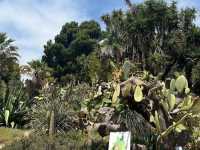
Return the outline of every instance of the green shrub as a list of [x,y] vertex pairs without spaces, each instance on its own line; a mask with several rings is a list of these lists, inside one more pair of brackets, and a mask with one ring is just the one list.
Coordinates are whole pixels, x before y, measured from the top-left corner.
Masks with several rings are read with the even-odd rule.
[[30,123],[30,127],[36,129],[45,134],[48,130],[49,129],[50,117],[51,112],[54,111],[55,115],[55,128],[56,132],[59,132],[64,133],[67,131],[75,129],[79,127],[78,124],[78,112],[80,111],[81,107],[81,101],[86,98],[89,93],[89,86],[86,84],[80,84],[76,86],[68,84],[68,85],[62,88],[55,85],[46,90],[45,90],[40,93],[42,94],[37,97],[35,97],[36,101],[34,106],[31,109],[31,113],[32,119]]
[[193,90],[195,93],[200,94],[200,87],[199,89],[200,83],[200,62],[198,63],[197,64],[197,65],[193,67],[192,72],[192,78],[193,86]]
[[23,85],[20,81],[11,81],[7,84],[6,84],[3,82],[1,82],[0,87],[1,91],[0,96],[0,126],[15,127],[21,127],[28,123],[29,121],[28,112],[30,104],[31,106],[31,102],[28,98]]

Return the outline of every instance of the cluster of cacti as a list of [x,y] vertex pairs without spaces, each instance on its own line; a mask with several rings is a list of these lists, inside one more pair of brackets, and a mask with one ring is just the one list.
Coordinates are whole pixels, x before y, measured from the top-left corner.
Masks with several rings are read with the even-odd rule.
[[194,117],[195,117],[195,115],[200,113],[200,108],[198,108],[199,106],[198,107],[199,102],[194,100],[190,94],[190,90],[188,87],[188,83],[186,78],[182,75],[176,79],[172,79],[170,83],[170,89],[166,88],[164,83],[161,85],[163,85],[161,95],[162,100],[161,98],[160,103],[162,108],[163,107],[165,112],[168,116],[169,120],[166,120],[172,125],[167,126],[165,130],[161,129],[162,125],[163,122],[161,121],[162,117],[158,111],[156,110],[152,116],[151,114],[150,121],[151,122],[155,123],[157,134],[158,132],[158,140],[159,142],[161,138],[165,137],[173,131],[175,131],[179,133],[183,131],[183,130],[187,130],[187,126],[186,119],[190,119]]
[[[145,106],[147,103],[152,102],[152,109],[148,110],[144,110],[149,114],[150,118],[149,125],[154,134],[158,136],[158,143],[172,132],[180,135],[183,130],[188,130],[188,125],[186,121],[187,120],[194,117],[194,115],[200,113],[200,109],[197,107],[198,103],[195,100],[191,95],[187,80],[183,75],[176,77],[176,79],[171,79],[169,87],[164,84],[166,83],[156,80],[151,83],[151,81],[142,81],[140,77],[132,77],[127,80],[122,82],[116,81],[109,83],[110,86],[109,89],[105,89],[102,85],[98,90],[93,99],[86,101],[89,103],[94,105],[89,106],[93,108],[87,109],[92,115],[92,111],[97,110],[102,107],[114,107],[116,112],[120,112],[124,110],[122,109],[118,110],[118,106],[120,105],[124,106],[121,108],[131,108],[131,110],[138,111],[134,109],[137,107]],[[143,118],[147,117],[141,112],[139,112]],[[147,108],[143,108],[139,111],[142,111]],[[103,104],[104,102],[109,105]],[[93,113],[93,117],[96,115]]]
[[180,75],[176,80],[174,79],[171,80],[170,85],[170,89],[168,89],[166,88],[164,83],[163,82],[163,87],[162,92],[164,97],[165,98],[161,99],[161,103],[166,112],[170,112],[174,110],[176,105],[176,108],[183,110],[185,110],[187,107],[188,109],[192,106],[192,102],[190,94],[189,96],[190,91],[187,80],[183,75]]
[[188,87],[188,82],[186,78],[184,78],[186,77],[182,75],[180,76],[176,79],[177,80],[173,79],[171,81],[170,86],[170,90],[173,91],[177,90],[179,93],[185,92],[187,95],[190,91],[190,89]]
[[142,84],[144,83],[140,80],[136,78],[135,79],[133,78],[134,79],[130,79],[127,81],[131,80],[129,81],[133,80],[134,83],[128,82],[125,84],[120,86],[120,84],[116,84],[114,90],[115,88],[114,93],[112,99],[112,103],[116,103],[118,98],[119,98],[120,94],[122,95],[120,96],[126,97],[130,95],[133,96],[134,99],[132,99],[136,102],[140,102],[142,101],[144,97],[143,96],[143,91],[142,93],[143,88]]

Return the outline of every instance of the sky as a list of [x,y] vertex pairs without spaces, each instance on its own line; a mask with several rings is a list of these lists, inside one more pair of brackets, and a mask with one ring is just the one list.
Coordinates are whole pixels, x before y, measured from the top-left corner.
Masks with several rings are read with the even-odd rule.
[[[19,52],[20,56],[19,61],[20,64],[25,64],[30,61],[34,59],[40,59],[43,53],[43,47],[49,39],[54,39],[55,35],[58,34],[62,27],[66,22],[75,21],[80,22],[93,19],[100,22],[103,27],[103,24],[100,19],[102,15],[110,12],[115,9],[127,9],[123,1],[124,0],[0,0],[0,32],[6,32],[9,38],[15,39],[15,45],[19,48]],[[190,6],[191,7],[195,7],[199,10],[200,6],[199,0],[178,0],[178,4],[179,8]],[[137,3],[144,1],[142,0],[131,0]],[[196,19],[196,23],[200,25],[200,19]]]

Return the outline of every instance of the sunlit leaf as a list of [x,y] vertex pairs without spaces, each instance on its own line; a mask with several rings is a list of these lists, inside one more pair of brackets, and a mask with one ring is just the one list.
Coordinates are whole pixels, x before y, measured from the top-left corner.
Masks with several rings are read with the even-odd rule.
[[151,113],[150,118],[150,122],[155,123],[155,120],[153,115]]
[[120,85],[118,83],[115,88],[115,89],[112,99],[112,103],[116,103],[118,98],[120,94]]
[[140,86],[136,86],[134,93],[134,100],[137,102],[141,102],[143,99],[143,95],[142,90]]
[[191,108],[193,105],[192,97],[191,96],[187,96],[184,100],[179,106],[180,109],[185,111],[191,109]]
[[175,95],[171,94],[169,94],[168,99],[170,111],[173,110],[176,103],[176,100]]
[[10,111],[9,110],[5,110],[5,115],[4,113],[5,116],[5,120],[7,126],[8,124],[9,117],[10,115]]
[[185,94],[189,94],[190,92],[190,88],[186,88],[185,90]]
[[154,120],[155,118],[155,124],[158,131],[159,133],[161,130],[160,125],[159,116],[157,111],[155,111],[155,115]]
[[11,127],[14,128],[15,124],[16,123],[12,121],[11,123]]
[[175,90],[176,86],[175,87],[176,80],[174,79],[172,79],[170,83],[170,90],[173,91]]
[[167,102],[162,100],[161,103],[165,111],[168,112],[169,110],[169,106]]
[[187,129],[183,124],[179,124],[175,127],[175,131],[179,133],[182,132],[182,131]]
[[179,93],[184,92],[182,91],[186,88],[188,88],[187,78],[186,80],[185,76],[182,75],[178,77],[175,83],[175,86]]

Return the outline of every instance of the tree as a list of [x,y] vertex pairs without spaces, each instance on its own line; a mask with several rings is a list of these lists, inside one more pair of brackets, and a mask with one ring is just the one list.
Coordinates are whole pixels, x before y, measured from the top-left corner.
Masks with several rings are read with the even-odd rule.
[[[195,9],[186,8],[178,11],[176,2],[172,2],[169,4],[162,0],[148,0],[143,3],[135,5],[128,0],[124,2],[126,2],[129,8],[134,7],[136,11],[134,13],[130,10],[126,12],[118,11],[114,11],[110,14],[104,15],[102,18],[106,25],[106,28],[108,33],[106,46],[108,51],[110,50],[110,47],[116,46],[122,50],[121,58],[122,62],[127,59],[131,61],[136,64],[139,64],[140,70],[147,70],[156,75],[160,74],[162,79],[165,79],[166,77],[171,75],[174,70],[177,70],[181,72],[185,72],[187,78],[190,86],[192,85],[191,76],[192,78],[191,72],[192,73],[191,69],[193,65],[195,65],[196,60],[199,59],[199,45],[198,39],[200,33],[199,31],[199,27],[194,24],[194,20],[196,16],[196,12]],[[122,63],[121,62],[118,57],[113,57],[114,61],[118,63]]]
[[29,65],[24,65],[20,67],[21,71],[21,74],[23,74],[30,77],[30,79],[27,79],[25,82],[26,86],[26,90],[29,95],[29,99],[31,99],[35,97],[36,96],[38,96],[41,90],[44,89],[48,88],[50,84],[54,82],[54,78],[52,76],[52,72],[53,72],[52,68],[48,67],[46,63],[45,63],[40,60],[32,60],[32,61],[27,64]]
[[20,71],[18,61],[19,55],[17,51],[19,49],[11,43],[13,43],[13,40],[8,38],[6,34],[7,33],[0,33],[0,79],[5,81],[6,82],[7,82],[12,79],[19,79],[20,77]]
[[54,69],[53,75],[59,80],[66,75],[69,76],[73,75],[75,78],[81,80],[85,79],[85,77],[81,77],[83,79],[80,79],[80,70],[84,69],[82,65],[80,65],[79,61],[78,63],[79,57],[84,57],[84,59],[93,52],[96,48],[98,44],[98,42],[101,38],[101,30],[100,26],[97,22],[93,21],[85,21],[79,25],[75,22],[66,23],[62,28],[61,32],[55,37],[55,42],[49,41],[47,43],[44,47],[44,55],[42,59],[48,66]]

